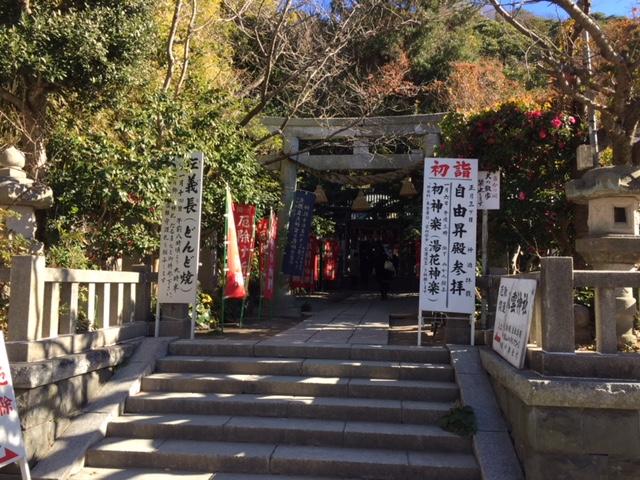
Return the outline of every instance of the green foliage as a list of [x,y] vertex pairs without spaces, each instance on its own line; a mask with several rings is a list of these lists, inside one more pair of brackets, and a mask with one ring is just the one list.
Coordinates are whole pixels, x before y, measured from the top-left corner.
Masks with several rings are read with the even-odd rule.
[[29,254],[34,246],[31,241],[22,235],[13,233],[8,230],[6,224],[7,220],[13,218],[19,218],[19,214],[11,210],[4,208],[0,208],[0,268],[8,268],[11,263],[11,258],[16,255],[25,255]]
[[569,255],[573,252],[573,216],[564,192],[564,185],[571,177],[576,148],[585,139],[585,132],[578,119],[547,104],[542,107],[511,103],[507,103],[495,109],[485,111],[466,118],[459,114],[449,114],[442,124],[443,142],[439,152],[440,156],[479,158],[479,170],[501,170],[501,209],[490,214],[490,238],[494,256],[515,252],[520,246],[531,262],[522,267],[533,268],[537,259],[541,256],[554,254]]
[[537,52],[529,52],[526,63],[524,57],[530,46],[529,40],[522,36],[509,23],[484,18],[474,26],[474,33],[477,38],[479,46],[478,53],[481,57],[493,58],[498,60],[503,64],[505,73],[507,77],[521,82],[529,88],[542,87],[546,86],[547,79],[545,75],[529,66],[537,61]]
[[464,406],[460,403],[456,403],[453,408],[450,409],[449,412],[438,420],[438,424],[442,429],[460,436],[469,437],[473,435],[477,432],[477,425],[475,415],[473,409],[469,406]]
[[196,309],[197,314],[196,321],[197,326],[202,329],[217,329],[218,321],[212,314],[214,300],[209,294],[202,292],[198,292],[198,301]]
[[88,269],[92,265],[86,255],[85,246],[86,248],[86,241],[84,237],[84,232],[80,229],[65,230],[60,220],[51,222],[58,236],[58,242],[50,247],[46,253],[46,262],[49,267],[57,267],[79,269]]
[[412,67],[412,75],[421,83],[436,80],[443,80],[448,76],[451,64],[456,61],[468,61],[478,57],[479,43],[472,29],[476,16],[475,10],[469,7],[463,7],[459,1],[450,1],[446,2],[429,2],[421,3],[421,9],[419,15],[421,21],[406,38],[405,43],[411,59]]
[[316,215],[314,215],[312,219],[311,231],[317,238],[321,239],[326,238],[330,238],[335,235],[336,223],[334,220]]
[[104,264],[108,258],[126,255],[140,258],[157,252],[162,210],[171,182],[173,158],[185,155],[194,150],[205,152],[205,176],[203,190],[203,231],[223,231],[224,185],[228,182],[237,201],[257,203],[259,215],[278,201],[279,183],[261,168],[256,159],[250,141],[227,114],[233,105],[222,93],[214,91],[205,91],[175,99],[159,95],[147,95],[134,102],[101,112],[100,121],[92,124],[89,117],[70,116],[58,124],[50,143],[51,162],[50,181],[56,200],[49,231],[49,242],[53,244],[61,241],[60,231],[81,231],[87,247],[87,254],[92,264]]
[[0,57],[0,81],[4,86],[21,78],[26,84],[37,80],[41,87],[51,92],[80,95],[85,99],[95,100],[95,94],[117,94],[124,82],[136,72],[139,59],[145,55],[153,30],[151,11],[154,2],[147,0],[95,0],[91,2],[36,0],[31,2],[32,14],[20,10],[22,2],[1,2],[0,7],[0,49],[3,53]]

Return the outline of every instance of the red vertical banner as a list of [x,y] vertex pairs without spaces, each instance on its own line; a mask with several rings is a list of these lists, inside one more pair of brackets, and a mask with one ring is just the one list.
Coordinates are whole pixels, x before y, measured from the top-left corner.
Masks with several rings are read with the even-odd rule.
[[238,241],[233,212],[231,193],[228,187],[226,189],[226,224],[227,230],[225,234],[226,246],[226,270],[224,298],[231,298],[240,299],[245,297],[246,293],[243,272],[239,254]]
[[325,280],[332,281],[336,280],[338,271],[339,248],[339,244],[337,240],[326,240],[324,243],[324,276]]
[[256,242],[258,250],[259,268],[260,274],[262,279],[265,269],[265,257],[266,249],[268,238],[269,222],[269,218],[263,218],[258,221],[256,232]]
[[255,219],[256,207],[252,205],[247,205],[233,204],[233,211],[238,242],[238,246],[243,275],[247,285],[250,274],[251,260],[253,255],[255,238]]

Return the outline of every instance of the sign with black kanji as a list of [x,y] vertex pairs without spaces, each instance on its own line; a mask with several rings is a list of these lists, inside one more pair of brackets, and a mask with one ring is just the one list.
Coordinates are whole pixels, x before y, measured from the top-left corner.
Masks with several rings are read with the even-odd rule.
[[492,346],[495,351],[517,368],[524,368],[525,354],[529,336],[534,304],[537,281],[532,279],[519,279],[502,277],[499,287],[495,318],[494,335]]
[[477,159],[426,158],[425,163],[423,197],[420,284],[420,309],[424,311],[467,313],[472,313],[475,309],[476,219],[477,199]]
[[200,233],[203,164],[204,156],[202,152],[194,152],[188,159],[176,159],[176,176],[172,187],[170,200],[165,205],[161,230],[161,236],[158,285],[159,283],[158,303],[172,303],[189,304],[193,303],[196,293],[198,272]]

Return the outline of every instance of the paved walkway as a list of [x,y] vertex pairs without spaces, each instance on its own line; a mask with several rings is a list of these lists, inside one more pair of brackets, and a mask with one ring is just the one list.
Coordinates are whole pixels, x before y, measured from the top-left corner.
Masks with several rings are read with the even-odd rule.
[[306,343],[388,345],[389,315],[393,313],[409,313],[417,311],[417,297],[409,295],[390,296],[386,301],[381,301],[378,295],[370,294],[355,294],[340,302],[328,304],[318,312],[313,312],[311,317],[291,328],[277,334],[269,340],[269,343],[296,344]]

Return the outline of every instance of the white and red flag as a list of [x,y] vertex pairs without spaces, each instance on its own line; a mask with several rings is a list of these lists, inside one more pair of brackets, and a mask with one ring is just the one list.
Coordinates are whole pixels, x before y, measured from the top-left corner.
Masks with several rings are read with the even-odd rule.
[[246,296],[245,284],[244,279],[239,251],[238,240],[234,218],[232,197],[228,185],[226,188],[226,247],[227,258],[226,261],[226,278],[224,298],[241,299]]

